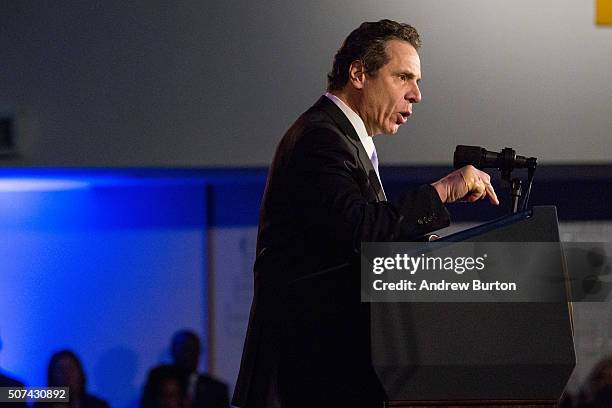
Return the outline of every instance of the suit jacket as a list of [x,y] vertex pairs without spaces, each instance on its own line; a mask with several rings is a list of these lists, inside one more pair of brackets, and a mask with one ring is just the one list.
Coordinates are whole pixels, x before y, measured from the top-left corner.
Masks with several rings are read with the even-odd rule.
[[[109,404],[104,400],[90,394],[85,394],[81,400],[80,408],[109,408]],[[68,407],[69,405],[68,403],[64,403],[50,404],[47,402],[36,401],[32,407],[35,408],[52,408],[58,406],[64,406]]]
[[193,402],[191,406],[193,408],[229,408],[229,396],[227,384],[217,380],[210,376],[201,373],[198,377]]
[[254,267],[255,289],[239,377],[232,402],[239,407],[314,407],[337,406],[366,407],[381,406],[384,394],[372,369],[370,358],[369,305],[360,301],[359,255],[361,241],[412,240],[449,224],[449,216],[435,189],[427,185],[405,194],[396,206],[387,202],[370,160],[353,127],[342,111],[324,95],[291,126],[280,142],[269,172],[260,213],[256,259]]

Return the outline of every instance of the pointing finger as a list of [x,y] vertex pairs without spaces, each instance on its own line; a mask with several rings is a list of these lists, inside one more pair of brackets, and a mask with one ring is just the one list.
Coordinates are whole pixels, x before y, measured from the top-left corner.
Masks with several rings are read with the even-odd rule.
[[491,201],[492,204],[499,205],[499,201],[497,196],[492,185],[489,183],[487,183],[486,186],[486,191],[490,201]]

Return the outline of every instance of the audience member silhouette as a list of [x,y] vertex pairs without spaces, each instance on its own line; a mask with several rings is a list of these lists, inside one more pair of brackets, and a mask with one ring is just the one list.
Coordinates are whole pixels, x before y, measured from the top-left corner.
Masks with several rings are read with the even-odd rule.
[[[97,397],[87,393],[86,384],[86,376],[80,360],[75,353],[69,350],[62,350],[52,354],[48,367],[48,386],[53,387],[69,387],[69,398],[70,402],[67,404],[58,404],[58,406],[74,408],[110,408],[107,402]],[[37,408],[50,408],[53,404],[37,402],[34,406]]]
[[[0,387],[12,387],[10,388],[24,387],[23,383],[11,377],[0,372]],[[1,408],[26,408],[26,402],[6,402],[4,403],[0,403]]]
[[[10,388],[24,387],[23,383],[17,380],[2,372],[0,368],[0,387],[12,387]],[[0,403],[3,408],[24,408],[27,406],[25,402],[21,403]],[[2,340],[0,337],[0,352],[2,349]]]
[[141,408],[183,408],[187,406],[186,401],[185,389],[182,380],[182,372],[178,367],[171,365],[161,365],[150,370],[144,389],[140,405]]
[[182,382],[186,391],[187,403],[191,408],[229,408],[229,395],[227,385],[205,374],[198,373],[197,369],[198,367],[201,349],[199,337],[193,332],[188,330],[181,330],[174,334],[171,345],[171,349],[174,365],[180,369],[182,376]]
[[577,406],[581,408],[607,408],[612,407],[612,357],[607,357],[598,362],[591,372],[585,383],[584,387],[579,400]]

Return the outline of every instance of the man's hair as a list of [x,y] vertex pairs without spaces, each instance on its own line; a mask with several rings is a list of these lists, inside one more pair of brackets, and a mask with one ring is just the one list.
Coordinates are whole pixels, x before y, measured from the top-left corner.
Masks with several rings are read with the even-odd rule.
[[421,47],[421,40],[416,29],[408,24],[400,23],[391,20],[385,19],[377,22],[364,22],[358,28],[351,32],[335,55],[332,69],[328,76],[328,91],[340,90],[347,84],[350,64],[354,61],[361,60],[368,75],[373,75],[390,60],[386,50],[386,44],[388,40],[396,39],[408,42],[417,50]]

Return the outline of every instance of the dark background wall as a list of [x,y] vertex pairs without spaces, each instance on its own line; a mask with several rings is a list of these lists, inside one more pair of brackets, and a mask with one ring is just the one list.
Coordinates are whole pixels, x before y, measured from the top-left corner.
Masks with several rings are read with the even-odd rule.
[[609,162],[612,121],[612,30],[594,23],[594,1],[575,0],[513,1],[468,0],[459,2],[422,0],[373,2],[362,0],[283,2],[282,1],[145,1],[65,2],[47,1],[0,2],[0,114],[14,116],[22,157],[4,163],[22,165],[65,165],[260,166],[269,164],[275,144],[288,125],[324,91],[326,77],[334,54],[344,37],[362,21],[391,18],[412,23],[422,32],[423,102],[415,108],[415,114],[397,136],[376,138],[383,164],[448,164],[455,144],[474,144],[496,149],[509,145],[521,153],[539,157],[542,162]]

